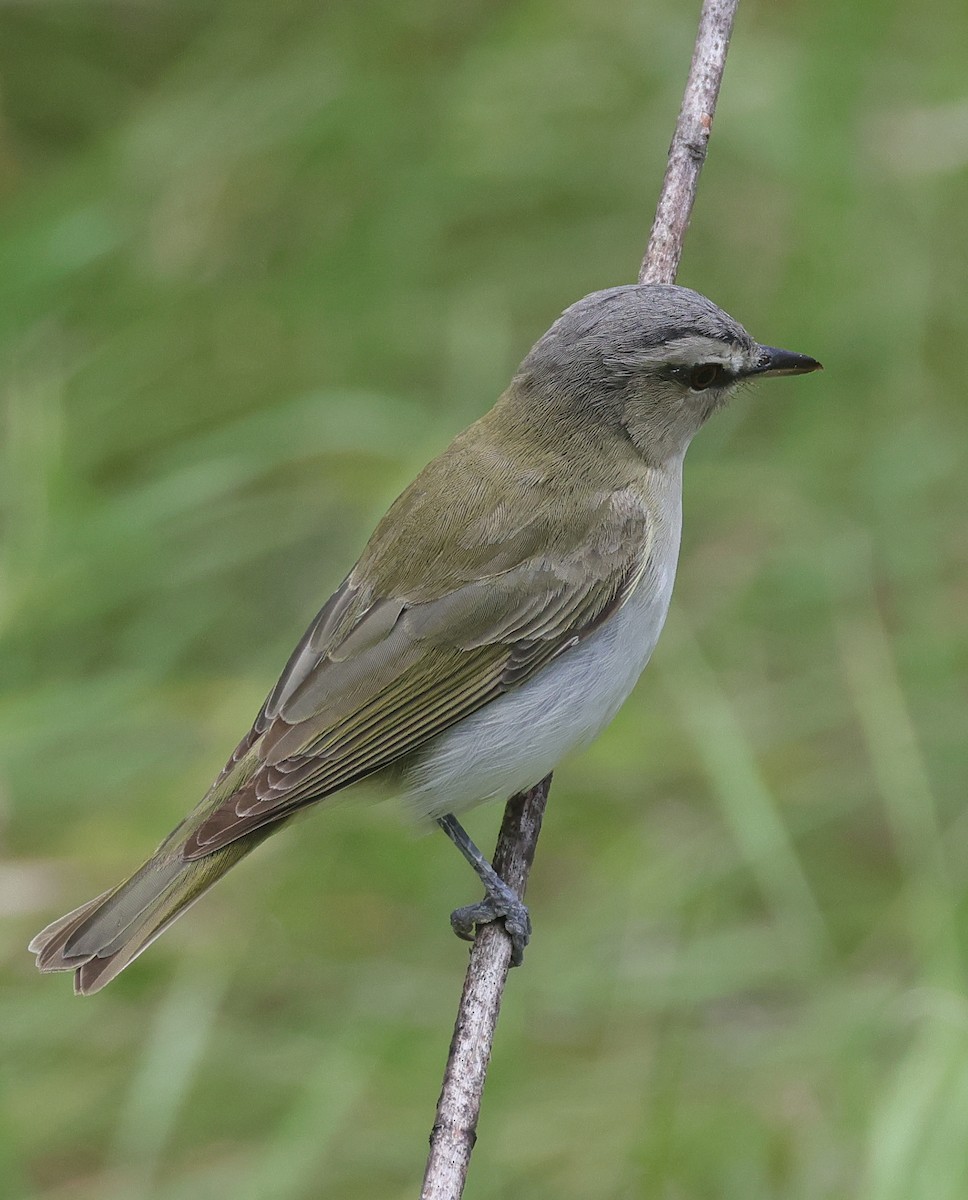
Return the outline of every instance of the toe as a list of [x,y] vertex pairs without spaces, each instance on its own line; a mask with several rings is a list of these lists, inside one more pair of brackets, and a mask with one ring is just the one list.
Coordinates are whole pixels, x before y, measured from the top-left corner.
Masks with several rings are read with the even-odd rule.
[[527,906],[515,898],[509,902],[498,902],[492,897],[487,897],[479,903],[456,909],[450,914],[451,926],[456,935],[464,940],[473,941],[479,927],[497,920],[502,920],[512,944],[511,965],[516,966],[521,964],[531,933],[530,915]]

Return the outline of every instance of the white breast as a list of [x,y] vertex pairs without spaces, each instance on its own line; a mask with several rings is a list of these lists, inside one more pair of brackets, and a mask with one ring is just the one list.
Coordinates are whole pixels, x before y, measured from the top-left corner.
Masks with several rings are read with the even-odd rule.
[[540,781],[568,751],[587,745],[610,721],[626,699],[653,652],[668,611],[678,556],[680,521],[678,487],[666,511],[669,523],[655,534],[649,566],[628,601],[602,627],[547,666],[536,677],[493,702],[432,741],[403,777],[402,799],[422,817],[460,811],[488,799],[504,799]]

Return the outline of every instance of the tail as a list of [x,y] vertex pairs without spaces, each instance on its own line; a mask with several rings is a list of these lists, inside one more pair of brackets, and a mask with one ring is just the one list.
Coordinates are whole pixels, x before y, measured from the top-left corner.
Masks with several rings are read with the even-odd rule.
[[187,861],[180,855],[184,839],[173,836],[128,880],[47,926],[28,944],[40,971],[75,971],[75,994],[96,993],[139,955],[228,870],[265,837],[269,830],[261,830],[203,858]]

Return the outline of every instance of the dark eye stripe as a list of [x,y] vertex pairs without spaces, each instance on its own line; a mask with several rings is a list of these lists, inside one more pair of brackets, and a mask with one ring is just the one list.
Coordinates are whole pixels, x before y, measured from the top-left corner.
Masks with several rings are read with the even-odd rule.
[[702,391],[714,386],[722,386],[732,378],[731,373],[720,363],[702,363],[690,368],[688,375],[688,383],[693,390]]
[[670,374],[686,386],[695,391],[702,391],[712,387],[719,387],[726,386],[733,382],[737,376],[721,363],[713,362],[707,362],[689,366],[678,365],[670,369]]

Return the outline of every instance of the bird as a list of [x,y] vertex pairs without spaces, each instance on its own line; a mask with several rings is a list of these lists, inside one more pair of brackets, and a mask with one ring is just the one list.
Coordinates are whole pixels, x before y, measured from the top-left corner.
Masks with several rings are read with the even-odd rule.
[[201,801],[130,878],[49,925],[29,943],[40,971],[73,971],[76,994],[95,993],[112,980],[234,864],[296,815],[364,779],[374,780],[423,820],[437,823],[474,867],[485,887],[485,900],[452,913],[454,930],[467,939],[484,923],[503,920],[517,964],[530,935],[529,911],[468,838],[457,815],[482,801],[506,799],[545,778],[565,753],[588,745],[616,714],[647,664],[666,619],[679,555],[683,458],[694,435],[745,381],[820,370],[816,358],[757,343],[737,321],[700,293],[677,285],[631,284],[595,291],[567,308],[527,354],[496,404],[423,469],[383,516],[355,565],[310,624],[250,727]]

